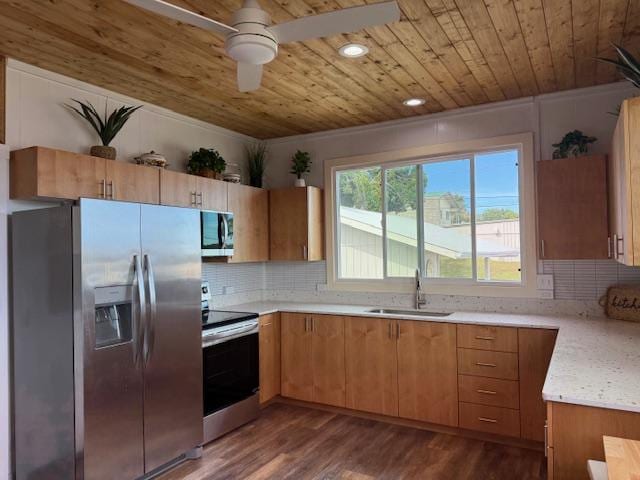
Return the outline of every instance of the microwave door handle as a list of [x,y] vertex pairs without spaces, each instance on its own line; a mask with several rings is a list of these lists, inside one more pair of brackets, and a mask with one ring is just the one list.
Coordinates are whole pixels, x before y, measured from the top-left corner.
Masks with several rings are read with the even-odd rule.
[[134,315],[133,336],[132,346],[133,348],[133,356],[134,364],[137,364],[140,357],[140,340],[142,327],[142,323],[146,322],[147,314],[143,272],[139,255],[134,255],[134,270],[136,283],[136,287],[138,294],[138,314]]
[[150,255],[145,254],[145,265],[147,272],[149,295],[150,316],[148,316],[149,320],[147,324],[147,328],[145,330],[145,344],[144,353],[145,365],[148,361],[152,354],[155,341],[155,325],[157,318],[157,300],[155,278],[151,259]]

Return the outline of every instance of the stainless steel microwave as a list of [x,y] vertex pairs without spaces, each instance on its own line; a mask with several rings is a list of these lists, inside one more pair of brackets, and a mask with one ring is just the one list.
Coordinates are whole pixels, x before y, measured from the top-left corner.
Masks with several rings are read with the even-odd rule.
[[202,257],[217,257],[232,256],[234,253],[234,218],[233,213],[212,211],[201,211],[201,241]]

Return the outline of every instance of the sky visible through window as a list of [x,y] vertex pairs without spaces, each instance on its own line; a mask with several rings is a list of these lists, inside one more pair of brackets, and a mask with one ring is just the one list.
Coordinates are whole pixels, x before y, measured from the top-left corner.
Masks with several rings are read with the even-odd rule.
[[[518,172],[517,164],[518,156],[518,150],[508,150],[506,151],[477,154],[475,175],[476,179],[476,211],[480,213],[491,208],[504,208],[519,213]],[[430,169],[425,192],[467,192],[462,194],[466,207],[470,209],[469,177],[459,175],[460,169],[456,162],[441,162],[437,169]]]

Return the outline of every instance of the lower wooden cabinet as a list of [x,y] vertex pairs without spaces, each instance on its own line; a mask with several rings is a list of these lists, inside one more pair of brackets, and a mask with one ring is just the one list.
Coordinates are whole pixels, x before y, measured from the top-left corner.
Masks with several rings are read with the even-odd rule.
[[283,396],[300,400],[344,407],[345,403],[345,352],[344,317],[327,315],[313,315],[290,313],[281,313],[281,380],[281,392]]
[[556,330],[528,328],[518,328],[519,348],[518,357],[519,361],[520,383],[521,438],[537,441],[544,441],[544,428],[546,417],[546,406],[541,397],[542,390],[553,351],[557,334]]
[[548,420],[549,424],[547,457],[548,465],[548,478],[554,480],[589,480],[589,475],[586,467],[588,459],[605,461],[603,441],[604,435],[635,440],[640,440],[640,413],[592,407],[556,402],[551,402],[548,406]]
[[[452,323],[385,319],[381,318],[281,313],[281,394],[286,397],[361,411],[542,442],[545,437],[545,404],[542,399],[542,390],[556,338],[556,330],[528,328],[469,326]],[[500,348],[506,351],[495,351],[491,348]]]
[[280,313],[272,314],[261,316],[259,320],[259,371],[260,393],[259,392],[260,403],[263,403],[280,394],[280,376],[281,348]]
[[456,341],[456,324],[444,323],[409,321],[399,321],[397,340],[399,417],[452,426],[458,426],[458,399]]
[[396,333],[397,322],[393,320],[361,317],[346,317],[345,325],[346,408],[391,416],[398,416],[398,375]]

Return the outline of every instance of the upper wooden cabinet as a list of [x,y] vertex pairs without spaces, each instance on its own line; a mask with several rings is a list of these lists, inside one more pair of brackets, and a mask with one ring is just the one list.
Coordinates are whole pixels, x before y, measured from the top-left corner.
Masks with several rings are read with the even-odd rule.
[[107,197],[111,199],[134,202],[156,204],[160,204],[160,191],[159,184],[160,170],[156,168],[142,166],[124,162],[105,160],[106,167]]
[[234,255],[228,260],[232,262],[259,262],[269,260],[269,195],[267,190],[231,183],[228,186],[228,210],[234,213]]
[[281,359],[282,395],[295,399],[345,407],[345,353],[344,318],[339,316],[281,313]]
[[585,156],[580,157],[537,162],[537,201],[538,205],[539,253],[541,259],[609,259],[610,253],[607,196],[607,161],[605,156]]
[[621,263],[632,266],[640,266],[640,117],[640,97],[636,97],[623,102],[614,135],[609,165],[610,215],[612,243],[612,256]]
[[80,198],[102,198],[156,204],[160,201],[159,180],[159,170],[154,168],[53,149],[41,147],[32,147],[11,152],[10,169],[11,174],[10,193],[12,199],[47,199],[76,200]]
[[10,196],[14,199],[77,199],[81,197],[94,198],[104,198],[106,194],[106,174],[105,159],[40,147],[31,147],[22,150],[12,151],[10,159]]
[[198,208],[206,210],[227,211],[228,207],[227,194],[228,196],[228,183],[221,181],[173,171],[162,170],[160,176],[160,203],[164,205],[169,205]]
[[270,259],[275,260],[317,261],[324,259],[324,231],[322,190],[315,187],[278,189],[270,191]]
[[458,390],[456,344],[456,325],[449,323],[439,323],[412,321],[400,321],[398,325],[398,367],[399,417],[458,427]]

